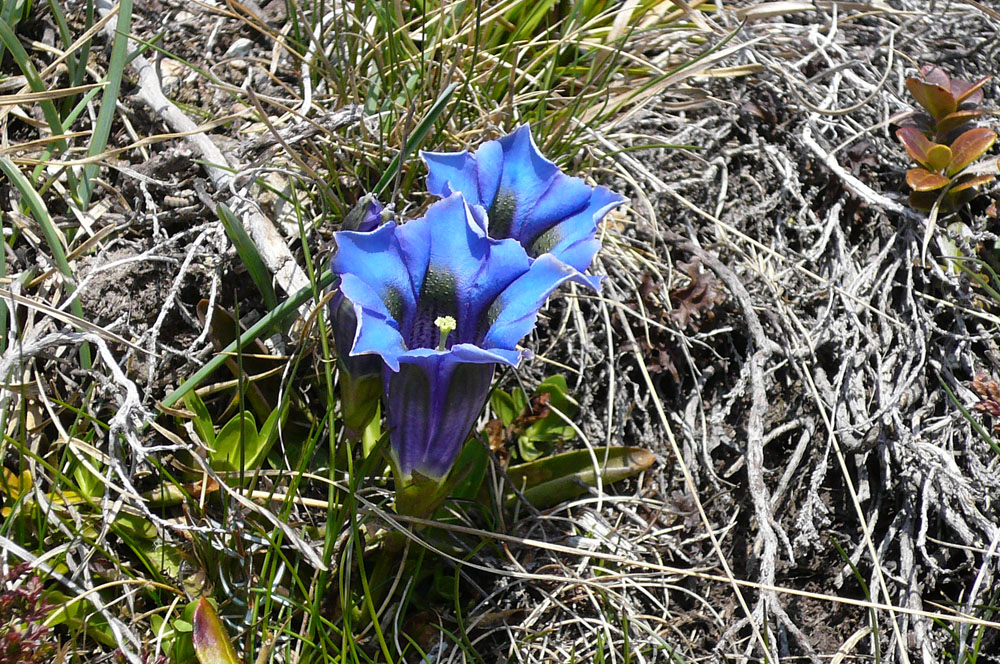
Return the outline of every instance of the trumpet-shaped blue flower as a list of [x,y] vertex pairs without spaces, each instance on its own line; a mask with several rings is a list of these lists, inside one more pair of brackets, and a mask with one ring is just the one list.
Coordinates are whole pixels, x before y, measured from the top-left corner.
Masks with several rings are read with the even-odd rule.
[[[434,204],[424,217],[402,225],[386,224],[371,232],[338,232],[331,269],[340,279],[340,289],[352,308],[358,324],[350,344],[351,357],[377,357],[383,364],[383,386],[393,462],[397,473],[407,482],[417,474],[440,482],[448,473],[487,398],[495,365],[517,366],[522,354],[515,346],[533,327],[540,307],[555,288],[567,280],[582,278],[578,271],[548,254],[531,261],[518,241],[487,238],[482,210],[470,207],[459,193]],[[442,321],[448,321],[454,329],[441,329]]]
[[[454,153],[421,152],[428,168],[427,189],[432,194],[445,197],[455,192],[463,193],[470,205],[479,205],[487,211],[489,236],[496,239],[512,238],[518,241],[533,259],[548,253],[582,273],[587,270],[600,246],[596,237],[597,225],[605,215],[626,199],[602,186],[592,187],[580,179],[568,176],[538,151],[531,136],[529,126],[525,125],[501,139],[486,142],[473,154],[466,151]],[[596,289],[600,279],[591,276],[586,282]]]

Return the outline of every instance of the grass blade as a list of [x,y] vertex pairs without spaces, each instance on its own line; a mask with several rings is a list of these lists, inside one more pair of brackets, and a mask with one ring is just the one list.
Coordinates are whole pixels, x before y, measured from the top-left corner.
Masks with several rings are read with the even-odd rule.
[[[0,40],[10,52],[33,92],[48,92],[48,86],[43,82],[25,50],[9,25],[0,18]],[[57,110],[51,99],[43,99],[38,102],[52,134],[57,137],[61,136],[65,133],[61,119]],[[64,153],[67,149],[67,142],[61,138],[55,142],[59,149]],[[75,177],[70,169],[67,174],[71,189],[76,188]]]
[[216,211],[225,229],[227,235],[233,243],[251,278],[263,296],[267,310],[274,310],[278,305],[278,301],[271,282],[271,276],[259,252],[239,220],[225,204],[218,204]]
[[416,126],[413,131],[405,141],[401,150],[395,155],[374,189],[374,193],[378,196],[382,196],[399,171],[401,165],[408,155],[419,147],[435,122],[445,109],[452,95],[460,84],[456,82],[450,84],[441,94],[427,113]]
[[[68,262],[62,242],[62,236],[53,222],[43,201],[27,179],[8,157],[0,157],[0,168],[18,191],[22,200],[40,226],[46,239],[56,266],[63,275],[66,294],[71,294],[75,289],[73,274]],[[83,343],[80,349],[81,363],[84,369],[91,369],[91,356],[89,346]],[[76,316],[83,318],[83,310],[79,299],[74,299],[71,305],[71,310]]]
[[[87,155],[93,157],[104,152],[109,138],[124,71],[128,58],[128,46],[133,0],[120,0],[115,34],[108,69],[107,83],[102,98],[101,107],[94,128]],[[87,209],[93,189],[92,180],[100,167],[96,164],[88,164],[84,168],[82,181],[79,186],[78,195],[83,209]]]

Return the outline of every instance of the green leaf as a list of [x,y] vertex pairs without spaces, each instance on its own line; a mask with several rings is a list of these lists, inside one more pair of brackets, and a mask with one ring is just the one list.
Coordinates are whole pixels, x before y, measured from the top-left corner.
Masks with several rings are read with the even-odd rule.
[[467,473],[455,486],[451,493],[452,498],[462,500],[473,500],[477,499],[483,487],[484,480],[489,466],[489,457],[487,453],[487,444],[475,437],[470,437],[464,446],[455,464],[455,468],[461,469]]
[[236,415],[224,425],[217,435],[214,450],[209,452],[209,459],[213,468],[217,470],[239,470],[242,461],[247,469],[252,469],[249,463],[249,450],[258,449],[258,433],[255,421],[252,413],[245,411]]
[[198,437],[210,448],[214,448],[216,439],[212,418],[206,406],[201,398],[196,392],[192,391],[185,396],[184,401],[186,408],[196,414],[192,424]]
[[284,407],[277,408],[272,412],[261,426],[259,433],[256,437],[252,446],[247,442],[245,461],[248,469],[256,470],[261,467],[263,462],[277,438],[280,424],[283,422],[288,411],[286,401]]
[[512,395],[502,390],[495,389],[490,399],[490,404],[491,408],[495,414],[502,422],[505,427],[510,425],[521,412],[517,407]]
[[548,400],[546,406],[551,409],[546,416],[530,424],[518,438],[519,450],[523,459],[530,461],[550,452],[557,443],[575,438],[576,430],[553,410],[557,410],[568,419],[574,418],[579,409],[579,404],[569,396],[565,376],[555,374],[539,384],[534,393],[535,397],[547,394]]
[[268,311],[274,310],[279,304],[272,283],[272,277],[265,264],[257,248],[239,220],[225,204],[218,204],[216,212],[227,234],[246,268],[249,275],[261,294]]
[[951,164],[953,155],[950,147],[945,145],[935,144],[927,151],[928,165],[932,171],[941,171]]
[[[511,467],[507,471],[512,484],[523,492],[526,499],[537,508],[543,509],[571,499],[585,492],[587,486],[597,486],[597,475],[591,454],[588,450],[576,450]],[[637,474],[649,468],[655,461],[653,454],[646,449],[634,447],[613,447],[596,451],[598,462],[606,462],[600,470],[602,484],[609,484]],[[506,500],[511,505],[516,498],[512,496]]]
[[214,607],[205,597],[198,600],[194,615],[192,630],[192,639],[197,658],[200,664],[240,664],[231,640],[222,624]]

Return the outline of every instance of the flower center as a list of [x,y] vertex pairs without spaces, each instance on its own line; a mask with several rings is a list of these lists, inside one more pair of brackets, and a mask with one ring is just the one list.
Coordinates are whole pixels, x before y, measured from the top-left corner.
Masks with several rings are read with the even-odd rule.
[[[449,318],[453,321],[457,320],[456,287],[457,281],[454,275],[444,270],[428,268],[418,300],[412,327],[406,339],[407,349],[424,348],[437,348],[442,341],[441,331],[436,322],[439,318]],[[454,337],[450,340],[454,344]]]
[[457,324],[454,318],[450,316],[442,316],[435,319],[434,324],[440,331],[440,339],[437,350],[442,351],[447,350],[446,344],[449,334],[456,329]]

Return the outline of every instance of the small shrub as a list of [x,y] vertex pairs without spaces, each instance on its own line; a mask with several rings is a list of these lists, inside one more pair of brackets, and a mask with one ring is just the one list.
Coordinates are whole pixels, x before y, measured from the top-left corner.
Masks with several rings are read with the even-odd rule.
[[977,193],[977,187],[993,179],[995,174],[972,172],[968,169],[990,149],[998,135],[992,130],[971,124],[985,112],[978,108],[984,97],[982,88],[993,77],[987,76],[973,82],[953,79],[938,67],[926,66],[921,68],[919,76],[906,79],[906,87],[925,111],[916,113],[896,132],[896,136],[919,166],[908,170],[906,180],[912,191],[909,204],[916,209],[929,210],[940,200],[939,209],[944,212],[954,211],[972,200]]

